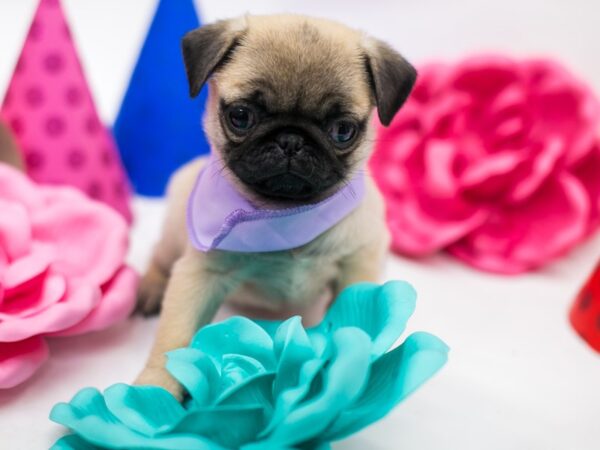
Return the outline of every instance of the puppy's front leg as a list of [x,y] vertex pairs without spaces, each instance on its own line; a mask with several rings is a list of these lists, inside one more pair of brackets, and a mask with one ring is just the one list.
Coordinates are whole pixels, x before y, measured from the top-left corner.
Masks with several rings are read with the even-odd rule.
[[340,275],[338,279],[336,297],[339,292],[351,284],[363,282],[379,282],[381,277],[385,257],[389,244],[389,240],[386,232],[382,232],[382,238],[373,239],[359,248],[353,253],[345,257],[340,263]]
[[176,380],[172,378],[165,368],[166,359],[165,353],[178,348],[188,346],[197,329],[211,321],[222,302],[226,294],[223,287],[222,278],[206,270],[206,255],[189,247],[182,257],[174,264],[163,302],[156,339],[145,367],[134,383],[141,385],[155,385],[163,387],[180,400],[183,395],[183,389]]

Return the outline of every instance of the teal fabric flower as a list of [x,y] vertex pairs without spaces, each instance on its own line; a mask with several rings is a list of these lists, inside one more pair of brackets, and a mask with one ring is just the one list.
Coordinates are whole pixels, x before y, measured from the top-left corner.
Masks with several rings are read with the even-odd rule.
[[304,329],[298,316],[282,322],[256,322],[238,316],[203,328],[197,333],[189,347],[168,353],[167,369],[189,391],[190,397],[182,404],[161,387],[113,385],[102,393],[92,388],[83,389],[68,403],[57,403],[50,415],[50,419],[69,428],[75,433],[59,440],[52,448],[57,450],[118,449],[209,450],[328,449],[331,441],[345,438],[380,419],[436,372],[447,360],[448,347],[435,336],[421,332],[412,334],[399,346],[388,352],[404,330],[407,320],[414,311],[416,294],[408,283],[393,281],[381,286],[367,283],[354,285],[343,291],[318,327]]

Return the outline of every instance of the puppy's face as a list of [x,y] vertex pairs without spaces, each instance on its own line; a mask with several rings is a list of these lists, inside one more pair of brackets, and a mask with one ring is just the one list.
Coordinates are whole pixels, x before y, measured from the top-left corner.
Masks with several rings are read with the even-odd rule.
[[415,72],[405,60],[386,46],[336,23],[296,16],[264,16],[217,23],[190,33],[184,38],[183,46],[192,95],[196,94],[206,79],[212,74],[205,127],[214,149],[219,152],[224,164],[246,188],[266,199],[301,203],[319,199],[349,180],[368,156],[370,149],[370,119],[374,104],[378,104],[381,121],[388,124],[414,84]]

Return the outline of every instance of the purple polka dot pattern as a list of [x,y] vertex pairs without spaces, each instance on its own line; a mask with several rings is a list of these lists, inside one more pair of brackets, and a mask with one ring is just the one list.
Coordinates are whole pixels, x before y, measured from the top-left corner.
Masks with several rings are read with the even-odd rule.
[[82,95],[80,90],[75,86],[71,86],[67,88],[65,96],[66,101],[70,106],[75,107],[81,104],[82,100]]
[[128,202],[129,186],[113,139],[98,117],[60,2],[56,0],[40,0],[7,92],[0,115],[11,128],[23,151],[29,175],[37,182],[67,184],[77,187],[91,196],[112,206],[123,214],[127,219],[131,218]]
[[24,133],[24,129],[23,120],[19,117],[13,117],[10,121],[9,123],[11,127],[14,134],[18,137]]
[[55,137],[59,136],[64,133],[65,128],[65,124],[63,120],[60,116],[52,116],[47,119],[45,125],[46,132],[49,137]]
[[42,27],[39,22],[35,21],[31,23],[31,26],[29,32],[29,38],[37,41],[41,39],[42,35]]
[[102,194],[102,187],[100,183],[96,181],[91,183],[90,182],[88,189],[88,193],[92,198],[97,199],[101,198]]
[[44,60],[44,69],[48,72],[54,74],[59,72],[63,67],[63,61],[61,55],[58,53],[51,53],[46,56]]
[[26,156],[26,165],[28,169],[37,170],[44,166],[44,156],[37,150],[29,150]]
[[85,162],[85,155],[82,149],[76,148],[71,151],[68,156],[68,164],[74,169],[79,169]]
[[44,97],[43,92],[41,88],[37,86],[33,86],[25,91],[25,99],[28,104],[32,107],[39,107],[43,103]]
[[91,116],[86,119],[85,123],[85,127],[87,131],[90,135],[96,134],[100,129],[101,127],[98,118],[95,116]]
[[102,160],[103,164],[107,167],[111,165],[114,161],[113,156],[113,152],[108,149],[104,149],[102,152]]

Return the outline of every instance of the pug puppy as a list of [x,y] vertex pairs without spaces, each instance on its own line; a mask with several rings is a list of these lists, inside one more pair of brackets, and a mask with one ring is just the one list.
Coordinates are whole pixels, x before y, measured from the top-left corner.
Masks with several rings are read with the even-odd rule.
[[[372,117],[376,105],[380,121],[387,126],[407,98],[415,82],[416,70],[399,54],[386,44],[336,22],[295,15],[249,16],[221,21],[190,32],[183,38],[182,47],[192,97],[196,97],[205,83],[210,84],[204,124],[218,171],[253,207],[272,211],[307,206],[326,200],[349,185],[351,179],[365,173],[373,142]],[[200,170],[208,163],[202,159],[191,162],[174,174],[168,190],[169,203],[164,231],[139,290],[138,310],[147,315],[162,309],[156,339],[145,368],[136,383],[162,386],[181,399],[184,390],[165,370],[165,352],[188,345],[196,330],[209,323],[224,302],[235,304],[236,310],[264,318],[303,314],[318,302],[327,305],[345,286],[362,281],[377,281],[389,240],[384,218],[384,205],[378,190],[368,176],[364,176],[364,193],[350,212],[312,240],[292,249],[258,252],[211,249],[203,251],[192,245],[186,225],[186,209]],[[343,195],[353,196],[352,188]],[[219,203],[219,197],[208,200]]]

